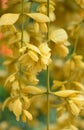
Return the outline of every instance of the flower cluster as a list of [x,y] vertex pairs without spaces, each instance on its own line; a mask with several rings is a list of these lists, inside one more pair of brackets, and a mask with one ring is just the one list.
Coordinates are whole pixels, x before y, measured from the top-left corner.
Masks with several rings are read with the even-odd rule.
[[[49,120],[49,112],[54,108],[57,113],[57,117],[56,124],[50,125],[50,130],[78,130],[75,120],[81,113],[84,109],[84,63],[83,58],[84,54],[82,54],[84,50],[81,52],[80,50],[84,47],[82,41],[84,41],[82,32],[84,31],[82,27],[84,27],[84,22],[83,18],[84,14],[81,10],[78,16],[74,13],[75,19],[81,18],[77,22],[73,20],[71,21],[68,15],[72,18],[72,14],[66,10],[69,3],[64,1],[52,0],[31,0],[25,1],[17,0],[10,1],[8,0],[7,7],[6,11],[8,12],[13,5],[18,5],[9,13],[5,13],[1,10],[0,25],[0,40],[1,44],[0,47],[2,51],[0,53],[6,58],[3,64],[6,69],[7,73],[4,79],[4,89],[9,92],[9,96],[1,104],[1,109],[3,110],[7,107],[15,116],[17,121],[20,121],[20,119],[24,122],[29,121],[29,125],[37,125],[39,121],[39,117],[40,113],[47,116]],[[44,71],[46,73],[47,71],[47,81],[44,77],[43,83],[45,79],[47,83],[44,89],[44,85],[39,85],[39,80],[38,75]],[[83,0],[74,0],[81,6],[82,10],[84,4]],[[64,21],[62,20],[63,16],[59,19],[61,11],[65,14]],[[52,81],[51,86],[49,82],[50,77]],[[65,21],[68,25],[63,25]],[[49,124],[47,121],[47,128]],[[76,4],[76,8],[79,8]],[[59,14],[56,14],[58,10]],[[3,54],[7,52],[7,55]],[[47,103],[47,109],[45,108]],[[80,42],[80,48],[78,47],[79,45]]]

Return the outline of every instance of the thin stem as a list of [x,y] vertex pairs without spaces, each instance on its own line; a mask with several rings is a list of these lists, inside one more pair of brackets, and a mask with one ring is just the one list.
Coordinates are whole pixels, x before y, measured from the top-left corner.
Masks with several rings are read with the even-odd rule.
[[47,66],[47,130],[49,130],[49,94],[50,90],[49,79],[49,66]]
[[[50,23],[48,21],[47,25],[48,31],[47,36],[47,40],[49,43],[49,29]],[[49,18],[49,1],[51,0],[47,0],[47,15]]]
[[75,53],[77,48],[78,43],[80,34],[80,26],[76,37],[74,49],[73,53]]
[[75,42],[74,50],[73,53],[75,53],[77,48],[78,43],[80,34],[80,30],[81,26],[84,21],[84,19],[82,19],[78,24],[78,30]]
[[24,15],[24,0],[22,0],[22,4],[21,11],[22,19],[21,32],[21,48],[23,45],[23,36],[24,24],[23,13]]
[[[49,99],[50,87],[49,74],[49,66],[47,66],[47,130],[49,130]],[[49,0],[47,0],[47,15],[49,18]],[[47,41],[49,41],[49,23],[47,24],[48,30],[47,37]]]
[[[24,24],[23,16],[24,10],[24,0],[22,0],[22,2],[21,6],[22,4],[21,9],[22,20],[21,29],[21,47],[23,47],[23,36]],[[19,85],[21,90],[21,81],[19,79]],[[21,65],[20,63],[19,71],[21,74]]]

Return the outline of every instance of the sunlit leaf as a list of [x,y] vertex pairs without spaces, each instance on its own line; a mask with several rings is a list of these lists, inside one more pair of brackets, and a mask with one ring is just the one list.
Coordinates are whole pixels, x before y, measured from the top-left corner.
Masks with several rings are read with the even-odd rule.
[[24,88],[23,89],[22,91],[27,94],[27,93],[32,94],[39,94],[44,93],[42,92],[44,91],[39,88],[32,86],[28,86]]
[[33,51],[29,50],[28,53],[31,58],[35,61],[37,62],[39,58],[38,57],[37,53],[36,53]]
[[51,40],[56,43],[61,43],[66,42],[66,41],[68,38],[68,36],[65,30],[63,29],[58,29],[54,30],[53,32],[51,32],[50,36],[50,40]]
[[15,23],[18,19],[20,15],[21,14],[16,14],[9,13],[2,15],[0,18],[0,25],[11,25]]
[[23,110],[24,113],[26,117],[30,120],[32,120],[32,114],[29,112],[25,110]]
[[18,120],[19,122],[19,118],[22,112],[22,104],[19,98],[15,100],[13,106],[13,113],[15,114],[17,122]]
[[45,15],[41,13],[27,13],[29,14],[25,14],[30,17],[36,21],[41,23],[48,22],[50,21],[48,17],[48,16]]
[[71,96],[73,94],[81,93],[79,91],[71,90],[64,90],[60,91],[54,92],[55,95],[62,97],[65,97],[63,98]]

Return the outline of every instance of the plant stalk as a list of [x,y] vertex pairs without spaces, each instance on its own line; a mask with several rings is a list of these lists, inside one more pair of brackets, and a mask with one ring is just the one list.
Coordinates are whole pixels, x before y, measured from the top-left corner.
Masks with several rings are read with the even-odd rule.
[[[47,130],[49,130],[49,119],[50,121],[49,116],[49,97],[50,87],[49,74],[49,66],[47,66]],[[49,0],[47,0],[47,15],[49,18]],[[48,30],[47,35],[47,39],[49,45],[49,22],[47,25]]]
[[21,31],[21,47],[23,47],[23,36],[24,24],[24,17],[23,19],[24,11],[24,0],[22,0],[22,4],[21,11],[22,18]]

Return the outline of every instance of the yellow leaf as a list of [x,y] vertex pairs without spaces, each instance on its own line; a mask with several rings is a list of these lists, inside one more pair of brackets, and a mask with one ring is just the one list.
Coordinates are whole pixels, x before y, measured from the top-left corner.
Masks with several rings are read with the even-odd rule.
[[75,97],[70,98],[73,102],[79,106],[79,108],[84,107],[84,96],[80,95],[78,95]]
[[65,97],[63,98],[71,96],[73,94],[81,93],[79,91],[71,90],[64,90],[60,91],[54,92],[55,95],[62,97]]
[[23,122],[26,122],[26,117],[23,113],[21,118]]
[[13,113],[15,114],[17,122],[18,120],[19,122],[19,118],[22,112],[22,104],[19,98],[15,100],[13,104]]
[[55,51],[58,56],[62,58],[67,56],[67,55],[69,52],[68,48],[62,44],[56,44],[55,47]]
[[84,91],[84,85],[82,83],[75,81],[71,82],[80,90]]
[[23,110],[24,113],[26,117],[30,120],[32,120],[32,114],[25,110]]
[[70,108],[72,113],[74,114],[72,115],[78,116],[80,111],[79,107],[74,103],[70,100],[69,103]]
[[36,55],[38,54],[33,51],[29,50],[28,53],[28,54],[33,60],[37,62],[39,59],[38,55]]
[[49,53],[51,49],[48,47],[47,43],[42,43],[39,47],[39,49],[41,53],[42,56],[45,55],[47,56]]
[[54,30],[53,32],[51,32],[50,36],[50,40],[51,40],[56,43],[62,43],[66,42],[66,41],[68,38],[68,36],[65,30],[63,29],[58,29]]
[[70,126],[71,130],[79,130],[76,126],[72,125]]
[[39,88],[32,86],[28,86],[22,89],[23,93],[30,94],[39,94],[44,93],[42,92],[44,91]]
[[49,17],[41,13],[27,13],[29,14],[25,14],[30,17],[36,21],[42,23],[46,22],[50,22],[49,18],[47,18]]
[[15,91],[20,89],[19,86],[19,82],[17,80],[12,83],[12,88],[14,92],[15,89]]
[[3,102],[2,106],[2,110],[6,109],[5,108],[11,100],[11,97],[9,97]]
[[25,53],[27,50],[27,46],[25,46],[19,49],[20,54],[21,53]]
[[78,3],[77,4],[81,5],[79,6],[84,9],[84,0],[74,0]]
[[51,55],[51,53],[48,53],[46,56],[42,55],[41,60],[41,61],[44,65],[48,65],[51,61],[50,57]]
[[35,2],[47,2],[47,0],[32,0]]
[[40,23],[40,27],[41,31],[46,33],[48,30],[47,31],[47,27],[46,23]]
[[27,98],[29,97],[27,97],[23,95],[22,94],[23,103],[22,101],[23,109],[28,109],[30,106],[30,100]]
[[18,19],[20,15],[21,14],[16,14],[9,13],[2,15],[0,19],[0,25],[11,25],[15,23]]
[[27,31],[23,31],[23,41],[27,43],[30,41],[30,37]]
[[61,87],[68,82],[66,81],[62,81],[54,80],[53,82],[54,86],[53,84],[52,89],[57,89],[55,88]]
[[14,73],[8,77],[6,81],[5,80],[5,85],[4,85],[5,87],[8,83],[9,82],[13,82],[15,80],[15,76],[16,72]]
[[[47,0],[31,0],[35,2],[42,3],[47,2]],[[51,0],[50,0],[50,4],[55,5],[55,3]]]
[[34,29],[37,34],[39,31],[39,25],[36,21],[34,24]]
[[30,49],[34,51],[39,54],[41,54],[39,49],[37,49],[39,48],[31,44],[26,43],[28,44],[27,45],[28,49]]
[[49,15],[50,19],[50,21],[53,21],[51,22],[55,21],[56,17],[55,13],[53,11],[52,10]]

